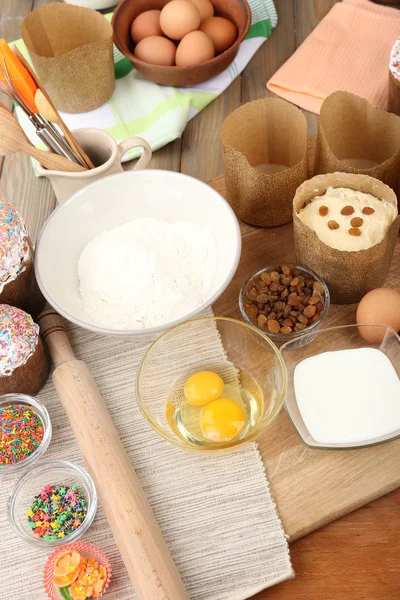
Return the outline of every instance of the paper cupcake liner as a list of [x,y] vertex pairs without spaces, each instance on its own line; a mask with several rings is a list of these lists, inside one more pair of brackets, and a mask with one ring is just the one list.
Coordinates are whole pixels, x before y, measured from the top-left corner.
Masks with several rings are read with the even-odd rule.
[[364,99],[347,92],[339,91],[328,96],[321,106],[314,175],[337,172],[367,175],[380,180],[393,189],[395,193],[399,193],[400,149],[400,117],[382,110],[376,109]]
[[58,587],[54,585],[53,581],[54,573],[54,564],[57,556],[61,553],[67,550],[74,550],[84,557],[84,558],[93,557],[101,564],[105,567],[107,575],[106,583],[100,597],[104,595],[109,585],[112,573],[112,569],[108,560],[102,551],[95,546],[89,543],[77,541],[56,549],[49,557],[44,568],[43,581],[46,595],[49,600],[63,600]]
[[[221,126],[221,137],[223,145],[225,176],[227,199],[238,217],[249,224],[264,227],[282,225],[292,220],[292,200],[298,186],[308,178],[307,135],[307,126],[305,118],[300,110],[284,100],[275,98],[258,100],[245,104],[230,114]],[[278,171],[279,166],[284,169]]]
[[68,4],[54,2],[40,7],[28,14],[23,21],[21,27],[22,38],[29,52],[34,68],[41,83],[59,110],[69,113],[79,113],[93,110],[104,104],[111,96],[115,87],[112,32],[111,24],[99,13],[94,10]]

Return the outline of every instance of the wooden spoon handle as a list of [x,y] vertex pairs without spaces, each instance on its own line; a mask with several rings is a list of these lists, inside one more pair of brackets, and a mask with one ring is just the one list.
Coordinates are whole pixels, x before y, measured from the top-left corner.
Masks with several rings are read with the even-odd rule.
[[22,151],[36,159],[46,168],[52,170],[68,172],[85,172],[87,169],[64,157],[51,152],[39,149],[28,143],[21,148]]
[[59,119],[57,123],[61,129],[64,136],[67,141],[72,148],[75,152],[83,161],[87,165],[89,169],[95,168],[95,166],[88,155],[86,153],[75,137],[68,128],[65,123],[59,114]]
[[133,468],[94,381],[85,363],[75,359],[61,317],[51,308],[40,314],[37,320],[56,366],[53,376],[55,386],[89,470],[95,482],[99,497],[116,542],[139,600],[189,600],[176,568]]

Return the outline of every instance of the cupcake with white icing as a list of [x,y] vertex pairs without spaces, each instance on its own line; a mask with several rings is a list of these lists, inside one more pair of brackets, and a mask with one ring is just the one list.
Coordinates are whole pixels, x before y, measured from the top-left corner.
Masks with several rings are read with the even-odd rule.
[[306,181],[297,189],[293,204],[294,239],[297,264],[307,267],[323,278],[329,288],[332,304],[347,304],[359,302],[365,294],[375,288],[383,286],[389,271],[400,226],[400,219],[398,215],[397,198],[393,190],[379,180],[365,175],[336,172],[316,176]]
[[23,220],[16,209],[0,200],[0,302],[21,308],[36,316],[43,307],[44,301],[36,282],[33,263],[33,252],[28,233]]
[[21,393],[35,396],[46,382],[48,374],[48,362],[39,334],[39,326],[35,323],[30,315],[20,309],[1,303],[0,308],[0,394],[15,393]]
[[396,41],[392,48],[389,65],[389,83],[388,106],[388,111],[396,114],[400,116],[400,36]]

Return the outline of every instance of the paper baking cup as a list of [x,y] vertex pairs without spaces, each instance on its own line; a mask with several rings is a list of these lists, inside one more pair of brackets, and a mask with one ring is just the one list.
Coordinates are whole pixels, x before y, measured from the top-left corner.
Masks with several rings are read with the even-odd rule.
[[101,14],[94,10],[63,3],[52,3],[38,8],[27,15],[21,25],[22,38],[29,52],[35,70],[41,83],[50,96],[57,109],[69,113],[78,113],[90,111],[104,104],[112,95],[115,84],[113,55],[112,28],[110,24]]
[[364,295],[371,290],[383,285],[388,274],[393,256],[400,224],[400,216],[395,220],[389,228],[383,241],[366,250],[352,251],[341,251],[330,247],[323,243],[315,232],[301,221],[298,216],[298,212],[304,207],[305,202],[325,193],[328,187],[338,188],[343,187],[367,193],[396,205],[397,201],[396,195],[388,186],[373,178],[365,175],[343,173],[339,172],[316,176],[302,184],[297,191],[293,203],[294,238],[296,258],[297,263],[314,271],[325,281],[329,289],[332,303],[345,304],[359,302]]
[[298,186],[308,178],[307,143],[307,126],[305,118],[301,111],[290,103],[280,99],[261,99],[243,105],[228,116],[221,127],[221,136],[223,147],[227,199],[238,217],[249,224],[263,227],[282,225],[292,220],[292,200]]
[[55,586],[53,582],[54,572],[54,564],[57,556],[61,553],[67,550],[76,550],[83,558],[93,557],[101,564],[105,567],[107,575],[105,586],[99,597],[103,596],[109,585],[111,577],[112,571],[109,561],[100,549],[89,543],[78,541],[64,546],[54,551],[49,557],[45,565],[43,577],[44,586],[47,597],[50,600],[62,600],[59,588]]
[[398,193],[399,189],[400,149],[400,117],[382,110],[376,109],[365,100],[353,94],[340,91],[329,95],[321,106],[314,173],[313,175],[336,172],[359,173],[381,180]]

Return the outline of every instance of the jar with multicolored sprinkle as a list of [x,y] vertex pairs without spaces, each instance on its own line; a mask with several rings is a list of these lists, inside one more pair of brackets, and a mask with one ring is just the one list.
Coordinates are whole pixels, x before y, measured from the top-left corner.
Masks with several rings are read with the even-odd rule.
[[9,473],[28,468],[44,454],[50,443],[52,435],[52,427],[48,412],[43,404],[34,398],[23,394],[6,394],[0,397],[0,474]]

